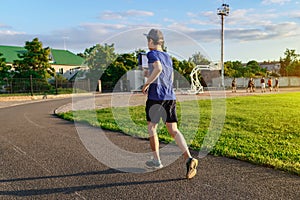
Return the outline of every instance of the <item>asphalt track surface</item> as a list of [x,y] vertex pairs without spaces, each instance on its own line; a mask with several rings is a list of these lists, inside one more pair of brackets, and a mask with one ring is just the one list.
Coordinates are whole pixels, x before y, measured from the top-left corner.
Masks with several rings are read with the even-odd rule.
[[[0,115],[1,124],[0,131],[0,153],[1,157],[0,164],[0,199],[122,199],[273,199],[300,199],[300,176],[232,159],[221,157],[207,156],[199,160],[198,175],[190,180],[185,180],[185,170],[184,161],[182,157],[170,165],[154,172],[144,173],[126,173],[106,166],[93,157],[81,142],[74,123],[57,118],[53,113],[56,108],[71,103],[72,99],[49,100],[0,108]],[[109,138],[120,147],[134,152],[149,151],[148,141],[113,132],[105,131]],[[195,157],[199,152],[192,152]]]

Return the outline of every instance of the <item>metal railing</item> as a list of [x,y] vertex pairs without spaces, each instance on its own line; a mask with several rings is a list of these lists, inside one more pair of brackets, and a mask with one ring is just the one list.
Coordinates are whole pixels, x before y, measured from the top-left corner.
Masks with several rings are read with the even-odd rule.
[[0,93],[7,93],[14,94],[21,93],[34,95],[35,94],[56,94],[78,92],[89,92],[91,91],[89,79],[83,80],[77,80],[76,82],[72,81],[72,82],[69,81],[53,79],[48,81],[44,79],[35,78],[29,77],[31,78],[14,78],[0,82]]

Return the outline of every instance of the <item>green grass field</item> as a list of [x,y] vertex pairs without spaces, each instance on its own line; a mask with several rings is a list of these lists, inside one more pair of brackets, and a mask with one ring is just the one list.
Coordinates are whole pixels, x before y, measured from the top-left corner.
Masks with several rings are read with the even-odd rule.
[[[257,95],[250,96],[229,98],[224,101],[226,105],[226,117],[222,132],[210,154],[235,158],[257,164],[274,168],[300,175],[300,93],[287,93],[285,94]],[[145,138],[147,137],[147,130],[145,117],[144,106],[137,106],[128,108],[110,108],[95,110],[78,111],[59,114],[60,117],[69,120],[83,122],[106,129],[123,132],[127,134]],[[212,111],[212,103],[209,99],[196,101],[182,102],[178,103],[179,127],[189,143],[190,148],[199,151],[210,126]],[[160,140],[167,143],[173,141],[162,124],[159,124],[159,136]],[[180,110],[184,106],[184,114]],[[189,119],[185,121],[182,116]],[[195,109],[196,104],[200,109]],[[200,116],[199,118],[193,116]]]

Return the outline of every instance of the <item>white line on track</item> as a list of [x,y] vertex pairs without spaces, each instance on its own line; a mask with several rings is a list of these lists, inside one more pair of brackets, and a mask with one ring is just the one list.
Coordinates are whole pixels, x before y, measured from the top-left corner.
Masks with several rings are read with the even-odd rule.
[[45,127],[40,125],[36,123],[30,119],[29,118],[27,115],[27,113],[24,113],[24,118],[30,123],[40,128],[45,128]]

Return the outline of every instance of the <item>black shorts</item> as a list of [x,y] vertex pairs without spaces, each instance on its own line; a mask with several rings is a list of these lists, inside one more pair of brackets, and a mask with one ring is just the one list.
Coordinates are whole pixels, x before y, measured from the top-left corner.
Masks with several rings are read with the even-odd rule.
[[162,119],[164,123],[169,122],[167,123],[178,122],[178,121],[176,113],[176,100],[164,100],[160,101],[150,100],[148,99],[146,103],[146,109],[145,107],[146,113],[146,117],[148,122],[157,123],[159,123],[160,119]]

